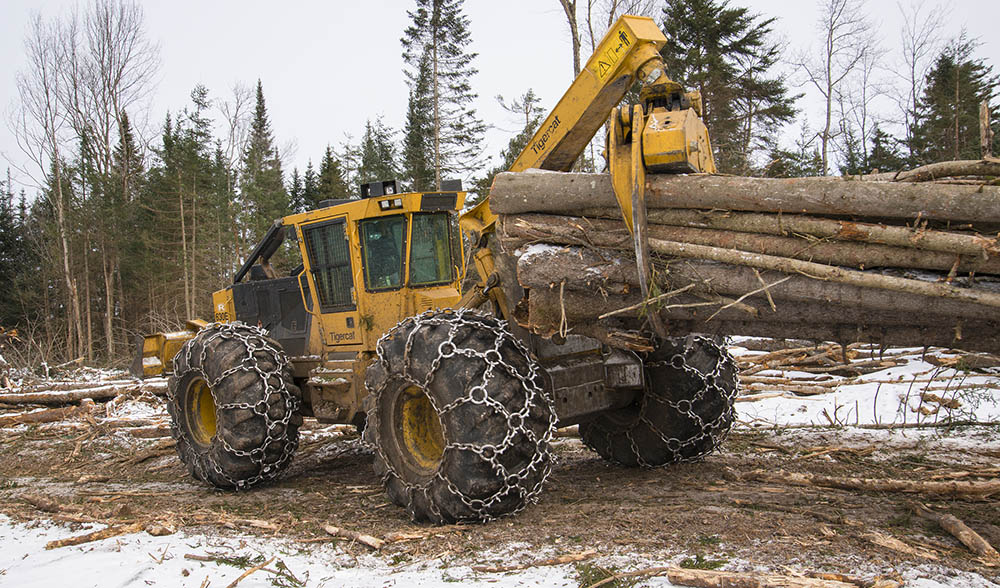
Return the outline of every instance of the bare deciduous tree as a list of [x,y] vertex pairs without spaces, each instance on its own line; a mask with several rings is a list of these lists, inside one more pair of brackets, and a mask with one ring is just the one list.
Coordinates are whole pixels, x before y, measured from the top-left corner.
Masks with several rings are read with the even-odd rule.
[[235,195],[236,191],[236,180],[239,176],[242,156],[247,144],[254,101],[254,90],[246,83],[238,82],[233,86],[231,97],[226,100],[216,101],[216,107],[222,116],[225,127],[225,139],[223,151],[226,167],[226,189],[230,199],[233,245],[233,258],[229,261],[230,269],[236,270],[242,257],[242,241],[237,223],[237,215],[235,210],[238,205]]
[[829,153],[831,143],[839,134],[833,119],[835,102],[841,86],[873,50],[876,43],[873,28],[863,11],[865,0],[819,0],[820,16],[817,23],[817,30],[823,43],[818,53],[805,52],[793,64],[805,74],[805,82],[815,88],[823,98],[825,107],[823,126],[819,134],[823,174],[828,175],[830,166]]
[[[855,146],[848,146],[845,141],[841,141],[841,154],[853,149],[858,149],[862,162],[867,162],[870,143],[875,128],[881,120],[872,107],[878,98],[888,94],[889,89],[884,79],[878,77],[879,67],[887,52],[873,40],[854,70],[835,91],[840,117],[838,128],[841,140],[848,136],[857,141]],[[852,129],[850,133],[846,132],[848,128]]]
[[[94,155],[94,164],[105,205],[116,206],[130,198],[132,178],[123,173],[119,185],[112,185],[115,146],[125,131],[125,121],[129,110],[148,99],[160,62],[158,46],[146,39],[143,9],[138,3],[128,0],[93,0],[82,17],[75,12],[62,24],[59,36],[64,65],[59,72],[64,90],[59,94],[77,138],[85,138]],[[114,227],[101,226],[97,234],[97,244],[100,251],[105,303],[105,337],[108,356],[113,356],[115,344],[113,319],[115,313],[114,284],[119,274],[120,249],[116,240],[118,233]],[[98,214],[97,220],[101,225],[105,216]]]
[[63,278],[67,297],[67,357],[76,358],[84,347],[80,307],[77,285],[72,273],[66,215],[68,206],[68,195],[64,193],[63,149],[68,115],[62,107],[60,97],[63,90],[60,73],[65,67],[64,55],[60,49],[60,37],[58,28],[43,21],[39,14],[32,21],[24,44],[28,65],[26,70],[18,74],[16,82],[20,103],[10,122],[19,146],[37,168],[38,176],[28,170],[22,170],[35,180],[36,187],[48,198],[54,212],[62,263]]
[[918,98],[923,92],[927,73],[941,45],[941,39],[938,33],[943,24],[944,9],[938,4],[925,9],[925,0],[913,0],[908,8],[901,3],[897,4],[903,19],[903,27],[900,33],[903,68],[895,68],[894,72],[902,79],[903,87],[896,97],[896,101],[902,111],[906,143],[912,157],[912,146],[913,130],[916,121],[916,106]]

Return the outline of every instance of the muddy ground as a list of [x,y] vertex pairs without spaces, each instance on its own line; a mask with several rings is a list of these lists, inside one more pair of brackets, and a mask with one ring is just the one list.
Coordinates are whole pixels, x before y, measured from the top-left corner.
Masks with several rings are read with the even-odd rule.
[[[743,480],[758,469],[851,477],[920,480],[995,478],[1000,457],[1000,435],[995,427],[940,428],[898,431],[808,428],[752,430],[741,426],[731,434],[723,450],[702,461],[658,470],[630,469],[608,464],[573,437],[560,437],[554,444],[557,461],[538,503],[518,515],[487,524],[446,527],[424,536],[387,544],[381,552],[393,564],[433,557],[468,564],[506,563],[482,554],[499,545],[517,543],[527,560],[535,551],[570,553],[584,550],[658,558],[687,554],[689,565],[711,567],[736,560],[780,572],[786,568],[868,575],[890,574],[908,564],[935,563],[1000,581],[1000,568],[989,567],[934,523],[912,515],[912,500],[956,516],[996,544],[1000,544],[1000,512],[996,499],[963,499],[791,486]],[[239,493],[217,491],[191,479],[166,439],[135,439],[120,431],[102,432],[85,423],[42,425],[3,431],[0,443],[0,511],[17,521],[56,520],[79,526],[88,520],[113,524],[155,520],[170,528],[226,533],[228,529],[267,537],[340,542],[346,550],[367,551],[365,546],[328,536],[322,528],[328,524],[381,537],[432,530],[410,522],[402,509],[388,503],[372,470],[372,453],[349,426],[322,426],[307,418],[299,451],[287,475],[267,486]],[[913,553],[875,545],[872,532],[901,540]],[[57,503],[56,513],[39,510],[38,495]]]

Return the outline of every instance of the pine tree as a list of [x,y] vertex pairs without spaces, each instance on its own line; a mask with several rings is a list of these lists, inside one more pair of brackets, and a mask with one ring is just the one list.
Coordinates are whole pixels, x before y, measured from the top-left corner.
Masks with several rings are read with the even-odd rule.
[[899,140],[887,134],[876,124],[873,129],[871,145],[868,162],[868,171],[873,173],[877,171],[886,172],[904,169],[907,162],[901,148],[902,144]]
[[800,137],[796,141],[794,150],[787,150],[772,142],[768,148],[768,162],[763,169],[763,176],[775,178],[806,177],[824,176],[822,155],[813,143],[815,136],[808,128],[808,124],[804,121],[801,128]]
[[304,188],[302,179],[296,166],[293,170],[288,189],[289,201],[289,207],[292,212],[299,213],[310,210],[304,198]]
[[770,40],[774,18],[764,19],[749,12],[747,8],[729,7],[727,0],[668,0],[663,12],[663,25],[668,41],[661,51],[669,75],[690,89],[700,91],[703,103],[703,116],[711,136],[717,165],[721,171],[746,173],[750,169],[753,153],[765,147],[767,138],[795,116],[793,105],[797,96],[791,96],[783,79],[770,73],[780,56],[778,46]]
[[245,242],[255,241],[261,237],[274,220],[288,214],[289,210],[288,196],[284,186],[280,160],[274,142],[266,109],[261,81],[257,80],[256,103],[247,144],[243,157],[243,169],[240,181],[240,196],[244,209],[244,222],[247,232],[244,237]]
[[0,283],[5,285],[0,291],[0,326],[11,326],[19,323],[20,311],[14,286],[19,275],[30,270],[22,265],[25,245],[22,241],[21,227],[14,202],[14,196],[10,179],[10,172],[8,169],[6,181],[0,180]]
[[309,160],[303,178],[303,187],[302,198],[307,208],[315,208],[319,201],[319,191],[318,178],[311,160]]
[[393,141],[393,131],[383,123],[380,116],[373,122],[369,119],[366,123],[365,131],[361,140],[358,174],[358,181],[363,184],[371,182],[395,179],[400,174],[396,164],[396,151]]
[[[918,102],[913,140],[917,162],[922,164],[951,159],[978,159],[980,155],[979,106],[982,101],[989,103],[996,97],[1000,76],[994,75],[992,67],[980,59],[974,59],[973,54],[979,43],[966,39],[963,35],[949,44],[939,55],[927,76],[924,93]],[[994,152],[1000,143],[1000,132],[996,132],[994,140]]]
[[429,94],[430,77],[429,64],[425,61],[419,64],[416,76],[411,82],[403,143],[403,172],[408,189],[415,191],[426,191],[434,188],[435,176],[432,157],[433,149],[433,109],[430,103]]
[[318,178],[318,200],[335,199],[346,199],[351,197],[351,191],[346,179],[340,160],[334,154],[332,148],[328,145],[325,150],[323,158],[320,165],[320,170]]
[[[417,155],[412,151],[425,141],[434,175],[433,187],[439,190],[442,179],[449,176],[469,174],[478,165],[485,125],[478,117],[472,103],[477,96],[472,90],[471,79],[477,72],[472,63],[477,54],[466,50],[471,40],[468,18],[462,12],[463,0],[416,0],[416,9],[407,13],[412,21],[401,40],[404,51],[403,57],[409,68],[406,73],[411,90],[407,121],[407,138],[404,142],[404,158]],[[409,180],[418,185],[422,180],[420,166],[407,162],[408,171],[417,173]]]

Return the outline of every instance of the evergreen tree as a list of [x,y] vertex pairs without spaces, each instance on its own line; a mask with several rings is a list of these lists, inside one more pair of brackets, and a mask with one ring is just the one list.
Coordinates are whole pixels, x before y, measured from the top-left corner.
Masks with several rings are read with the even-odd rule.
[[433,111],[429,95],[430,76],[429,63],[425,61],[419,63],[416,76],[411,82],[403,143],[403,172],[407,186],[411,191],[426,191],[434,188],[435,176],[432,156],[433,150]]
[[703,117],[710,133],[717,165],[721,171],[746,173],[750,169],[753,152],[766,147],[768,137],[795,116],[793,105],[797,96],[790,96],[783,78],[769,74],[781,55],[778,46],[770,40],[774,18],[763,19],[749,12],[747,8],[730,7],[727,0],[668,0],[663,12],[663,25],[668,41],[661,51],[669,75],[689,88],[700,92],[703,103]]
[[854,128],[853,125],[844,124],[842,131],[843,150],[842,155],[843,159],[839,166],[840,174],[845,176],[865,174],[868,169],[868,162]]
[[794,150],[785,150],[775,143],[769,145],[767,154],[768,162],[763,169],[763,176],[775,178],[806,177],[823,176],[823,160],[819,149],[813,144],[814,134],[810,132],[807,123],[803,122],[799,139],[796,141]]
[[288,189],[289,201],[289,206],[292,212],[299,213],[309,210],[304,198],[304,188],[302,179],[296,166],[293,170]]
[[[914,152],[918,160],[914,163],[923,164],[952,159],[978,159],[980,154],[979,106],[982,101],[989,103],[996,97],[1000,76],[994,75],[992,67],[980,59],[974,59],[973,54],[979,43],[966,39],[963,35],[949,44],[939,55],[927,76],[925,89],[917,105],[916,122],[913,134]],[[1000,131],[994,135],[994,152],[1000,144]]]
[[873,129],[872,139],[868,162],[868,172],[886,172],[904,169],[907,163],[901,148],[901,141],[887,134],[876,124]]
[[20,317],[20,310],[17,300],[16,284],[19,276],[31,270],[24,266],[24,247],[21,223],[18,217],[14,202],[14,196],[10,179],[10,172],[8,169],[6,181],[0,179],[0,283],[5,285],[0,291],[0,325],[9,327],[18,324]]
[[302,198],[304,203],[307,208],[314,208],[319,201],[319,191],[318,178],[311,160],[309,160],[303,178],[303,189]]
[[362,184],[371,182],[395,179],[399,174],[396,162],[395,147],[393,143],[393,130],[383,124],[381,116],[373,122],[369,119],[366,123],[365,131],[360,144],[360,152],[358,174],[358,181]]
[[280,161],[270,127],[261,83],[258,79],[256,91],[256,103],[246,148],[244,152],[242,176],[240,180],[240,196],[244,209],[246,233],[243,240],[248,244],[260,238],[275,219],[282,217],[289,212],[289,200],[284,185]]
[[351,190],[347,182],[341,163],[334,154],[331,147],[327,146],[321,163],[318,179],[318,200],[335,199],[346,199],[351,197]]
[[[411,22],[402,39],[403,57],[409,68],[406,72],[411,92],[407,120],[407,138],[404,142],[404,159],[417,155],[411,150],[419,148],[422,141],[429,150],[429,160],[434,173],[433,187],[438,190],[442,179],[457,174],[466,175],[476,167],[481,153],[482,139],[486,126],[478,117],[472,103],[477,96],[472,90],[471,79],[478,71],[471,65],[477,54],[466,51],[471,39],[468,19],[462,12],[463,0],[416,0],[416,9],[408,12]],[[423,181],[421,166],[408,160],[407,169],[414,174],[410,181],[417,185]]]

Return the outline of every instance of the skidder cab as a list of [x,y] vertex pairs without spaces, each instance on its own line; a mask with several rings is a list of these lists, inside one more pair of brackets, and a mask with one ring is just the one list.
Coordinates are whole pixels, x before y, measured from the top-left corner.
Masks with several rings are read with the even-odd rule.
[[302,416],[313,416],[325,423],[363,423],[364,374],[380,336],[404,318],[429,310],[457,305],[464,264],[456,215],[466,197],[459,184],[445,182],[446,191],[397,194],[395,181],[363,185],[361,200],[323,201],[324,207],[276,220],[235,275],[232,285],[213,294],[214,324],[190,320],[185,331],[147,336],[142,341],[132,369],[136,376],[171,374],[168,406],[180,455],[195,477],[221,487],[242,488],[275,476],[287,465],[295,449]]

